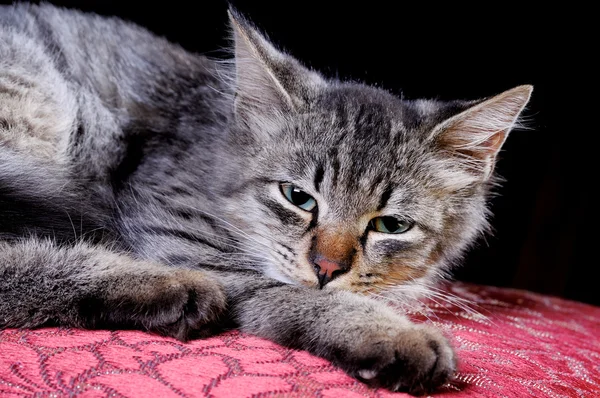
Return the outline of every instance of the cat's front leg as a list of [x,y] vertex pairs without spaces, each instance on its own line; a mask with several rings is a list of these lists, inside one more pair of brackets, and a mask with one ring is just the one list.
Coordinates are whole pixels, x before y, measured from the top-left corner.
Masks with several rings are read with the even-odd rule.
[[70,246],[59,246],[48,240],[26,239],[16,242],[0,242],[0,328],[11,327],[36,327],[52,324],[84,328],[131,328],[150,331],[184,340],[197,336],[214,322],[225,308],[225,296],[219,283],[202,271],[196,270],[178,269],[116,253],[100,246],[91,246],[83,243]]
[[251,283],[245,283],[245,288],[237,282],[226,288],[232,296],[232,307],[242,330],[274,341],[280,344],[306,350],[331,361],[351,375],[369,384],[397,391],[408,391],[412,393],[423,393],[432,390],[449,380],[453,375],[456,365],[454,352],[447,340],[435,329],[421,325],[416,325],[384,304],[368,298],[347,292],[321,291],[294,286],[263,283],[262,287],[253,288]]

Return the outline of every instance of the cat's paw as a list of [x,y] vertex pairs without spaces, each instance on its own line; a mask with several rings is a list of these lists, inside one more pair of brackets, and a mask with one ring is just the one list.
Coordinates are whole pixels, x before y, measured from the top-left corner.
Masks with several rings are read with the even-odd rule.
[[201,271],[180,269],[166,271],[162,270],[156,272],[143,270],[135,274],[127,273],[106,279],[97,293],[81,301],[79,307],[79,317],[87,321],[81,326],[91,328],[105,327],[114,328],[131,328],[145,330],[176,338],[183,341],[208,334],[214,326],[220,314],[225,310],[226,299],[221,285]]
[[149,311],[142,323],[145,328],[163,335],[173,337],[183,341],[202,336],[210,324],[215,322],[220,314],[224,311],[226,304],[226,298],[220,285],[212,279],[206,276],[203,272],[191,270],[178,270],[157,280],[153,291],[149,295],[144,305]]
[[354,363],[357,368],[350,372],[353,376],[371,385],[388,389],[394,391],[406,391],[415,395],[426,394],[450,380],[456,370],[456,361],[454,352],[448,341],[437,331],[431,328],[423,326],[414,326],[390,334],[388,339],[370,341],[358,350],[358,361]]

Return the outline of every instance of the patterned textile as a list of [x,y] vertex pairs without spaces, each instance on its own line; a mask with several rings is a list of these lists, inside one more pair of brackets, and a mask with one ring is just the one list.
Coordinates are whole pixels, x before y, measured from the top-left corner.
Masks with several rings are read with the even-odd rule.
[[[89,331],[49,328],[37,330],[7,330],[0,332],[0,397],[44,396],[49,397],[75,396],[80,397],[260,397],[268,396],[361,397],[401,397],[407,395],[372,389],[342,373],[326,361],[303,352],[284,348],[265,340],[236,332],[229,332],[213,338],[185,343],[136,331]],[[469,309],[440,301],[431,303],[425,316],[415,316],[440,328],[452,338],[461,360],[455,382],[444,386],[434,397],[600,397],[600,308],[522,291],[455,283],[446,288],[449,293],[470,301]]]

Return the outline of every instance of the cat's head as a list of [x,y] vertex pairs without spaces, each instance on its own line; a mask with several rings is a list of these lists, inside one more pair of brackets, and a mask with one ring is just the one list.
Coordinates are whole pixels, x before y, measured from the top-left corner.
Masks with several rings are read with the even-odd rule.
[[229,198],[225,209],[231,223],[241,230],[244,250],[252,261],[260,263],[266,275],[283,281],[317,288],[372,292],[394,286],[409,286],[428,281],[443,273],[487,226],[487,197],[494,182],[493,170],[498,152],[530,97],[532,86],[521,86],[485,100],[443,102],[426,100],[404,101],[382,90],[358,84],[328,80],[276,49],[244,19],[234,13],[231,18],[235,47],[235,71],[234,76],[235,108],[229,148],[238,155],[225,166],[224,193]]

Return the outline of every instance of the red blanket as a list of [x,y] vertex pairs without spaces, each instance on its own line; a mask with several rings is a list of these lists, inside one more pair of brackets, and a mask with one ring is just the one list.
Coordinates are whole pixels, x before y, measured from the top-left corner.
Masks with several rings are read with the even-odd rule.
[[[234,332],[185,344],[172,339],[132,331],[88,331],[49,328],[38,330],[0,330],[0,397],[49,396],[107,397],[236,397],[267,396],[366,397],[406,396],[370,388],[346,375],[325,361],[303,352],[284,348],[262,339]],[[472,302],[468,308],[438,301],[430,304],[430,309],[421,320],[435,324],[453,340],[460,362],[455,381],[443,387],[435,396],[444,397],[600,397],[600,308],[528,292],[455,283],[447,288],[449,293]]]

